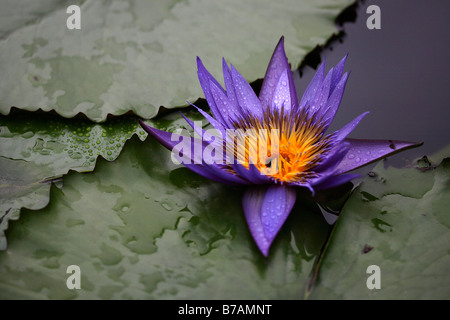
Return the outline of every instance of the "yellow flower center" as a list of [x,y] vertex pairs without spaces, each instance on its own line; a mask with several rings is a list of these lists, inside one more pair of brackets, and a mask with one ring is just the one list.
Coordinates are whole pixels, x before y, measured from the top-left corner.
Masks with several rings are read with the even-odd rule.
[[321,156],[330,146],[330,136],[322,137],[324,129],[320,121],[316,121],[314,117],[308,117],[307,111],[293,112],[287,114],[282,111],[275,110],[270,112],[266,112],[262,121],[251,115],[247,115],[234,124],[235,129],[227,138],[229,142],[234,140],[234,144],[227,143],[226,150],[228,156],[232,154],[239,164],[243,165],[248,169],[251,163],[263,174],[282,182],[302,182],[315,176],[314,169],[321,160]]

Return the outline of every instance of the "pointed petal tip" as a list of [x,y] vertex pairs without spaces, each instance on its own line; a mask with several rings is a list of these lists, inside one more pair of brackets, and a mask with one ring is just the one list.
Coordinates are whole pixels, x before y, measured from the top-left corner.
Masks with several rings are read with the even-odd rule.
[[[346,156],[337,167],[339,173],[345,173],[356,169],[371,163],[405,150],[421,146],[424,142],[413,142],[394,140],[380,140],[358,139],[348,138],[343,140],[350,143],[350,148]],[[357,155],[363,155],[362,157]]]
[[186,103],[191,106],[197,108],[194,104],[187,100],[186,99]]
[[327,58],[328,57],[324,56],[323,60],[319,66],[318,70],[321,69],[323,69],[324,72],[325,68]]
[[259,95],[260,102],[266,103],[268,100],[269,104],[273,99],[276,87],[280,77],[284,71],[288,71],[287,83],[288,83],[290,99],[293,105],[298,106],[298,99],[296,90],[291,71],[291,67],[287,58],[284,46],[284,36],[282,36],[274,50],[266,71]]
[[270,247],[266,248],[259,248],[261,252],[265,258],[268,258],[269,250]]
[[245,216],[252,236],[258,248],[265,257],[267,257],[272,243],[291,211],[296,199],[296,189],[291,187],[287,187],[276,185],[271,185],[267,187],[254,187],[246,189],[242,201]]
[[254,240],[257,247],[261,253],[265,258],[268,258],[269,254],[270,246],[271,248],[271,243],[269,243],[268,244],[267,239],[260,239],[253,237],[253,241]]
[[144,128],[143,129],[149,133],[150,133],[149,130],[153,129],[145,123],[142,119],[139,119],[139,121],[140,125]]
[[223,67],[227,67],[228,71],[229,69],[228,64],[225,59],[226,58],[222,57],[222,65]]
[[281,36],[278,43],[276,47],[277,48],[280,46],[282,46],[284,50],[284,36],[285,35]]
[[202,72],[206,69],[200,57],[198,55],[196,58],[197,67],[198,71],[197,71],[198,73]]

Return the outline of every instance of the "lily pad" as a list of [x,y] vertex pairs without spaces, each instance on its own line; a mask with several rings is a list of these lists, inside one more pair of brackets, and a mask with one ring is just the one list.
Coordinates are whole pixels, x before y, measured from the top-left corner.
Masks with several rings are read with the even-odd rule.
[[9,17],[1,26],[8,25],[0,35],[0,67],[3,76],[0,81],[0,112],[6,116],[13,106],[30,111],[41,109],[45,111],[53,110],[65,117],[71,117],[83,112],[89,119],[100,122],[105,120],[109,114],[118,115],[131,111],[144,118],[152,118],[158,113],[159,107],[172,108],[186,105],[186,100],[194,101],[203,95],[196,79],[195,57],[200,56],[214,75],[220,74],[220,58],[225,57],[239,69],[248,81],[262,78],[274,46],[282,34],[287,38],[286,50],[293,67],[297,67],[305,55],[318,44],[323,44],[337,31],[334,21],[337,15],[354,1],[347,0],[327,0],[318,2],[313,0],[285,0],[276,2],[268,0],[223,2],[218,0],[160,1],[153,0],[111,1],[107,0],[85,1],[80,5],[81,29],[70,30],[65,26],[69,15],[61,1],[8,1],[2,4],[2,12]]
[[102,124],[97,124],[84,119],[65,119],[55,115],[40,113],[22,112],[7,116],[0,116],[0,250],[4,250],[7,246],[4,231],[8,226],[8,220],[18,220],[21,208],[40,209],[47,205],[51,182],[60,182],[61,176],[71,170],[82,172],[92,171],[99,156],[111,161],[117,158],[124,144],[132,135],[136,134],[143,140],[147,135],[141,128],[136,117],[128,116],[112,119]]
[[[425,158],[421,158],[418,168],[401,169],[389,168],[385,169],[381,163],[374,169],[370,176],[366,178],[344,207],[338,220],[321,264],[317,282],[310,296],[313,299],[450,299],[450,279],[448,275],[450,260],[450,217],[448,209],[450,205],[450,158],[445,158],[438,167]],[[375,288],[369,289],[366,283],[371,275],[375,276],[374,271],[366,271],[371,264],[380,267],[379,279],[380,289]],[[377,281],[372,278],[369,282]]]
[[[8,250],[0,253],[0,299],[32,298],[69,299],[73,298],[128,299],[212,299],[276,299],[301,298],[313,263],[327,237],[330,228],[316,205],[309,200],[298,201],[275,243],[267,260],[262,256],[253,241],[247,227],[241,205],[242,190],[209,181],[182,167],[174,165],[170,160],[170,153],[151,138],[142,143],[136,137],[129,141],[116,161],[110,162],[100,159],[94,172],[86,174],[73,172],[64,177],[64,186],[60,189],[54,186],[51,190],[51,202],[44,210],[34,211],[24,210],[19,221],[12,223],[7,233],[10,240]],[[81,290],[69,290],[65,282],[69,276],[66,272],[69,265],[78,265],[81,271]]]

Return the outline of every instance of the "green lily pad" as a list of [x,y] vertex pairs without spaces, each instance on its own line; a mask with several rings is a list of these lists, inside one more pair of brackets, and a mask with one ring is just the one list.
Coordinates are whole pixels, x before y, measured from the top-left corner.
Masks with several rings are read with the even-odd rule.
[[[136,116],[122,116],[118,118],[113,118],[101,124],[97,124],[83,118],[71,119],[62,118],[56,115],[45,113],[17,112],[8,116],[0,116],[0,250],[5,250],[7,245],[6,238],[4,232],[8,227],[8,220],[17,220],[20,215],[20,208],[26,208],[35,210],[44,208],[48,203],[50,186],[52,182],[61,184],[63,175],[70,170],[81,172],[89,172],[94,170],[98,156],[109,161],[116,160],[125,143],[131,136],[136,135],[143,141],[148,135],[140,126]],[[171,131],[185,127],[186,123],[178,112],[172,112],[146,123],[160,129]],[[199,120],[203,117],[194,108],[186,108],[183,113],[194,121]]]
[[[63,188],[51,187],[51,203],[41,211],[24,210],[20,220],[12,223],[7,233],[10,242],[7,251],[0,252],[0,299],[33,298],[68,299],[74,298],[127,299],[191,299],[195,298],[242,299],[300,298],[315,259],[327,237],[330,228],[316,205],[299,195],[299,199],[281,233],[273,245],[270,257],[266,260],[258,250],[248,230],[241,206],[242,189],[222,185],[202,178],[186,168],[174,165],[170,160],[170,153],[151,138],[142,143],[135,137],[127,143],[118,159],[113,162],[99,160],[95,171],[89,174],[72,172],[65,176]],[[81,290],[70,290],[66,287],[67,269],[71,265],[78,265],[81,271]]]
[[[23,0],[19,1],[13,0],[2,0],[2,9],[0,12],[0,40],[9,34],[25,26],[38,23],[38,20],[42,18],[56,10],[64,10],[68,6],[67,1],[63,0]],[[71,1],[71,4],[78,5],[82,2],[80,1]]]
[[98,124],[82,119],[65,119],[54,115],[39,113],[18,113],[10,116],[0,116],[0,244],[0,250],[4,250],[7,246],[4,231],[8,226],[8,221],[18,219],[21,208],[40,209],[47,205],[51,182],[59,182],[62,175],[71,170],[82,172],[92,171],[99,156],[111,161],[117,158],[124,144],[132,135],[136,134],[143,140],[147,135],[141,128],[136,118],[128,116],[112,119],[102,124]]
[[118,115],[131,111],[146,119],[154,117],[161,106],[168,108],[186,106],[186,100],[194,101],[203,95],[196,76],[195,56],[200,56],[213,74],[218,78],[221,73],[221,58],[225,57],[237,67],[249,81],[262,78],[274,47],[282,34],[286,37],[286,52],[293,66],[297,67],[305,55],[318,44],[323,44],[337,31],[334,22],[337,15],[354,1],[347,0],[327,0],[318,2],[313,0],[286,0],[274,2],[269,0],[224,2],[219,0],[161,1],[152,0],[112,1],[108,0],[86,1],[81,4],[81,29],[69,30],[65,25],[69,16],[62,1],[8,1],[2,4],[2,14],[8,17],[0,25],[6,26],[0,36],[0,67],[3,76],[0,81],[0,113],[7,115],[13,106],[30,111],[41,109],[45,111],[53,110],[65,117],[71,117],[83,112],[89,119],[100,122],[105,120],[109,114]]
[[[384,169],[381,162],[373,171],[372,177],[366,178],[344,207],[339,218],[322,261],[316,284],[310,296],[313,299],[450,299],[450,279],[448,275],[450,260],[450,217],[448,209],[450,205],[450,158],[445,158],[438,167],[424,157],[419,162],[419,168],[400,169],[390,168]],[[369,277],[376,277],[374,271],[367,272],[367,268],[373,264],[380,268],[379,279],[380,289],[375,288],[369,289],[367,283]],[[376,279],[370,278],[369,283],[376,283]]]

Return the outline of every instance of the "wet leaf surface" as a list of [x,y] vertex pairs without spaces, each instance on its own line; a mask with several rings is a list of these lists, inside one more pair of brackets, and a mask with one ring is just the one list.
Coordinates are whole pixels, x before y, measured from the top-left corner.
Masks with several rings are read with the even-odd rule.
[[1,165],[0,212],[1,216],[0,225],[0,249],[6,249],[6,239],[3,233],[8,226],[8,219],[18,219],[22,207],[30,209],[40,209],[47,205],[51,182],[61,182],[61,176],[71,170],[82,172],[92,171],[99,156],[111,161],[117,158],[125,142],[134,134],[139,135],[143,140],[147,134],[141,129],[135,117],[125,117],[113,119],[103,124],[96,124],[86,120],[78,119],[68,120],[54,115],[39,113],[21,113],[6,117],[0,115],[0,161]]
[[221,58],[225,57],[239,69],[248,81],[262,78],[274,47],[281,35],[285,35],[288,44],[286,50],[293,67],[297,67],[305,55],[318,44],[323,44],[337,31],[334,20],[341,11],[353,2],[349,0],[303,1],[285,0],[278,2],[263,0],[222,2],[209,0],[169,1],[111,1],[107,0],[83,1],[81,5],[81,30],[69,30],[65,24],[69,16],[66,12],[67,3],[63,1],[8,1],[2,4],[0,42],[0,68],[4,76],[0,82],[0,112],[8,115],[12,106],[31,111],[41,109],[45,111],[54,110],[64,117],[72,117],[81,112],[93,121],[104,121],[108,115],[120,115],[130,111],[144,118],[153,118],[161,107],[170,108],[186,105],[186,100],[194,101],[203,95],[197,81],[195,59],[199,55],[216,78],[221,74]]
[[[88,172],[94,170],[98,157],[111,161],[117,158],[127,140],[135,134],[143,141],[147,135],[140,125],[136,116],[124,116],[110,119],[104,123],[98,124],[82,118],[72,119],[65,119],[53,114],[45,113],[17,112],[8,116],[0,116],[0,237],[0,250],[4,250],[7,244],[4,232],[8,227],[8,220],[18,220],[21,207],[36,210],[45,207],[49,200],[50,182],[62,183],[61,176],[71,170],[82,172]],[[171,131],[184,127],[185,121],[177,111],[147,123],[158,128]],[[184,113],[194,120],[199,119],[199,114],[188,107]]]
[[[133,138],[115,162],[100,160],[94,173],[85,174],[72,172],[65,176],[63,188],[52,187],[50,204],[45,209],[37,211],[24,210],[21,220],[12,224],[7,234],[11,240],[7,250],[0,253],[0,298],[102,298],[129,298],[188,299],[197,298],[250,299],[301,298],[306,280],[316,257],[328,234],[329,227],[317,206],[305,197],[300,197],[280,235],[275,241],[269,259],[265,259],[257,249],[248,230],[241,206],[242,189],[229,187],[206,180],[183,167],[172,165],[168,151],[150,138],[142,144],[137,138]],[[81,269],[81,290],[69,290],[66,286],[66,267],[77,264]]]
[[[450,299],[450,281],[448,275],[450,260],[450,217],[448,209],[450,205],[450,160],[447,158],[442,161],[432,163],[427,160],[431,167],[423,171],[423,158],[419,168],[398,169],[390,167],[385,169],[381,162],[353,194],[342,210],[320,267],[319,276],[310,298],[315,299]],[[379,265],[381,272],[381,289],[368,289],[366,282],[371,274],[365,272],[370,265]]]
[[[135,136],[125,147],[119,158],[112,162],[100,159],[93,173],[71,172],[65,176],[63,188],[51,187],[51,204],[39,211],[23,210],[21,221],[13,222],[7,233],[10,242],[8,250],[0,253],[0,298],[34,298],[67,299],[77,298],[124,299],[134,298],[165,299],[303,299],[318,259],[331,229],[322,215],[322,211],[305,193],[299,190],[297,203],[273,245],[268,260],[261,255],[249,233],[241,206],[242,189],[211,182],[170,161],[170,153],[151,138],[142,143]],[[449,168],[447,159],[442,166],[430,170],[382,168],[381,162],[350,197],[341,214],[319,269],[319,277],[309,298],[448,298],[448,281],[445,273],[448,264],[449,222],[445,210],[448,206]],[[336,197],[337,191],[347,198],[349,188],[330,190],[313,199],[333,213],[343,202]],[[372,264],[380,265],[382,272],[382,290],[371,291],[366,288],[366,267]],[[66,267],[77,264],[81,269],[81,290],[69,290],[66,286]]]

